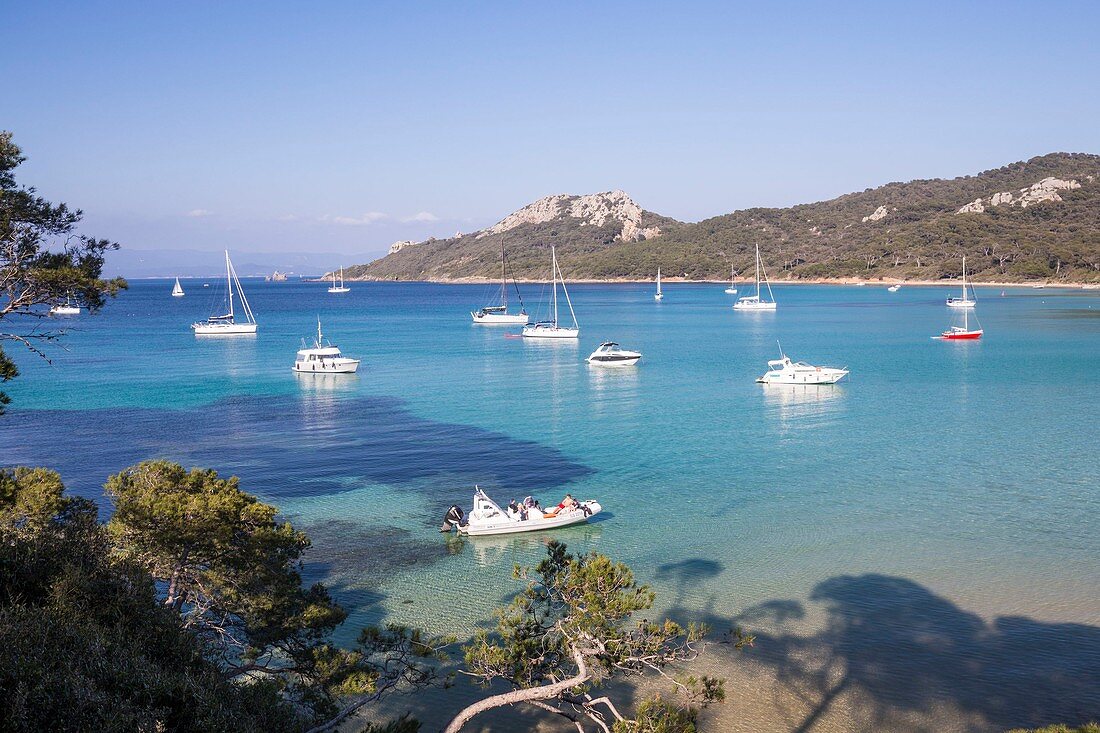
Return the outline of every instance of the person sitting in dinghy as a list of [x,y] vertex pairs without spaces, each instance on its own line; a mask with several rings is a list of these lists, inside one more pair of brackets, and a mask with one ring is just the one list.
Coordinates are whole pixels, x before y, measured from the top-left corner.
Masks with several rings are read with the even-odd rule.
[[576,509],[581,509],[587,515],[591,513],[589,508],[585,505],[581,504],[574,499],[568,492],[564,498],[551,513],[556,516],[562,511],[570,511]]

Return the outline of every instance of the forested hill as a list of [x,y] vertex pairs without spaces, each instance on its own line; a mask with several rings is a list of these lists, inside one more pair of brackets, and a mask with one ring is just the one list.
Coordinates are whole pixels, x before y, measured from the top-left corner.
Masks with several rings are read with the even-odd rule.
[[659,265],[667,276],[694,279],[729,278],[731,264],[739,271],[751,273],[754,243],[759,243],[772,279],[858,278],[931,280],[958,277],[963,253],[976,280],[1100,282],[1100,155],[1055,153],[966,177],[893,183],[826,201],[783,208],[750,208],[692,224],[679,222],[641,209],[623,192],[577,196],[550,196],[529,205],[486,230],[449,239],[396,245],[389,256],[347,271],[355,279],[445,280],[498,275],[500,238],[504,236],[511,270],[517,278],[544,279],[549,275],[549,245],[554,244],[567,279],[642,279],[652,277]]

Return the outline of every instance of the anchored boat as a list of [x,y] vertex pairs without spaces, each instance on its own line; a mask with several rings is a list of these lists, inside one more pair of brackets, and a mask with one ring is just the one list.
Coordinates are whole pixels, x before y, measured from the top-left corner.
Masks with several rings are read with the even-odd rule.
[[731,265],[731,274],[730,285],[723,291],[727,294],[737,294],[736,279],[736,274],[735,269],[733,265]]
[[[528,338],[578,339],[579,333],[579,326],[569,296],[562,273],[557,263],[555,247],[551,247],[552,253],[552,320],[539,322],[525,326],[522,330],[522,336]],[[559,326],[558,318],[558,306],[557,287],[559,280],[573,321],[572,328]]]
[[969,298],[968,295],[966,281],[966,258],[964,254],[963,259],[962,288],[961,297],[957,298],[953,297],[948,297],[945,304],[949,307],[962,308],[972,308],[976,306],[976,298],[973,294],[973,288],[971,288],[971,294]]
[[635,365],[642,357],[641,353],[634,351],[623,349],[615,342],[603,342],[586,360],[590,365],[603,366],[622,367]]
[[543,509],[535,499],[528,497],[521,503],[512,502],[503,510],[476,485],[473,497],[473,507],[467,520],[461,508],[452,505],[445,518],[440,531],[448,532],[455,526],[459,533],[472,536],[493,535],[537,531],[568,526],[585,522],[603,509],[595,500],[573,501],[567,494],[567,501],[572,505],[560,505],[552,509]]
[[[226,249],[225,254],[227,277],[228,310],[226,314],[211,316],[206,320],[192,324],[192,328],[196,335],[239,335],[256,334],[258,326]],[[244,312],[245,322],[241,323],[237,322],[234,311],[234,288],[236,288]]]
[[72,302],[70,297],[67,296],[64,304],[58,303],[52,306],[49,310],[49,315],[79,315],[82,311],[81,306]]
[[[775,302],[760,254],[759,246],[757,243],[756,253],[755,295],[743,296],[733,305],[733,309],[738,310],[758,311],[765,310],[775,310],[777,306]],[[761,277],[762,273],[770,300],[761,300]]]
[[661,272],[659,267],[658,269],[656,279],[656,291],[654,295],[655,301],[662,301],[664,296],[661,288]]
[[332,280],[332,284],[328,289],[328,293],[343,293],[350,292],[350,288],[345,286],[342,265],[339,269],[339,285],[337,285],[337,280],[336,271],[331,272]]
[[353,373],[357,371],[361,360],[346,357],[342,354],[337,346],[330,344],[324,345],[320,319],[317,323],[317,336],[313,348],[303,348],[297,352],[293,371],[300,373],[332,374],[337,373]]
[[508,314],[507,288],[508,274],[507,275],[504,241],[502,236],[501,241],[501,253],[502,275],[500,295],[500,303],[496,305],[485,306],[476,311],[470,313],[474,323],[489,325],[526,325],[529,320],[527,313],[523,306],[522,297],[513,277],[512,284],[520,303],[521,309],[518,314]]
[[804,362],[792,362],[779,346],[781,359],[768,361],[769,371],[757,379],[757,383],[768,384],[830,385],[838,383],[844,376],[849,375],[849,370],[810,365]]

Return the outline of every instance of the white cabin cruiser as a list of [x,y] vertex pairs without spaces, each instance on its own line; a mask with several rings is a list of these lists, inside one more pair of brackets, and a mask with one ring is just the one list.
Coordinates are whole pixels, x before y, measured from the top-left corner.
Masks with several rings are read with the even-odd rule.
[[844,376],[849,375],[849,370],[809,365],[804,362],[793,362],[780,350],[781,358],[777,360],[772,360],[768,362],[769,371],[757,379],[757,383],[768,384],[830,385],[838,383]]
[[[733,309],[751,311],[767,311],[776,310],[777,305],[774,299],[766,273],[760,255],[759,247],[757,243],[756,253],[755,295],[743,296],[733,305]],[[771,300],[764,300],[761,296],[761,273]]]
[[[193,323],[192,328],[196,335],[247,335],[256,333],[258,325],[251,310],[237,275],[226,250],[225,255],[227,274],[227,287],[228,309],[227,314],[212,316],[205,321]],[[234,286],[238,292],[245,318],[245,323],[237,322],[234,311]]]
[[317,337],[313,348],[304,348],[298,351],[293,367],[293,371],[300,373],[333,374],[356,373],[361,360],[344,357],[338,347],[330,344],[324,347],[320,320],[318,319]]
[[528,497],[521,503],[512,502],[507,509],[502,509],[479,488],[475,486],[472,510],[463,524],[463,511],[458,506],[452,506],[445,517],[441,532],[449,532],[455,525],[460,534],[475,536],[507,534],[551,529],[583,523],[603,509],[595,500],[574,501],[572,506],[543,509],[533,497]]
[[604,342],[585,360],[591,365],[615,367],[634,366],[642,357],[641,353],[634,351],[623,349],[615,342]]
[[[542,321],[526,326],[522,329],[522,336],[526,338],[565,339],[577,339],[579,335],[579,326],[566,288],[564,279],[556,260],[556,250],[552,246],[552,321]],[[559,325],[558,316],[558,308],[557,287],[559,279],[573,320],[573,327],[564,327]]]
[[522,297],[513,277],[512,284],[520,303],[520,311],[517,315],[508,313],[507,284],[508,277],[503,236],[501,242],[501,254],[502,274],[500,296],[500,304],[485,306],[478,310],[471,313],[473,323],[488,325],[526,325],[529,321],[528,315],[523,306]]
[[901,286],[900,284],[895,284],[887,288],[889,292],[896,292],[900,290]]

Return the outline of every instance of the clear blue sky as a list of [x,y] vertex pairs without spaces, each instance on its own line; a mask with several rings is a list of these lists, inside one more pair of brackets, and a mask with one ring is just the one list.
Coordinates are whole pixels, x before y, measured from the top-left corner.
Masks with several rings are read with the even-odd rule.
[[0,1],[4,49],[0,59],[0,128],[12,130],[29,158],[19,177],[48,196],[85,209],[89,231],[141,250],[178,248],[347,252],[368,260],[394,240],[472,231],[545,194],[624,189],[646,208],[689,221],[757,205],[784,205],[822,199],[896,180],[963,175],[1052,151],[1100,152],[1100,2],[896,3],[435,3],[61,3]]

